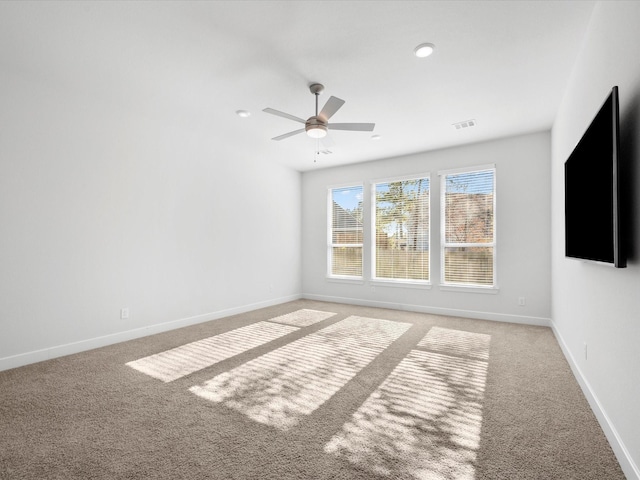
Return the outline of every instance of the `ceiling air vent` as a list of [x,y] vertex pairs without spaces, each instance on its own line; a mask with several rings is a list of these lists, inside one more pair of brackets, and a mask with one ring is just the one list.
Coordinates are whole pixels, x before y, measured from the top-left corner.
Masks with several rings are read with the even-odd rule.
[[453,124],[453,125],[457,131],[458,130],[462,129],[476,126],[476,121],[475,119],[471,119],[469,120],[456,123]]

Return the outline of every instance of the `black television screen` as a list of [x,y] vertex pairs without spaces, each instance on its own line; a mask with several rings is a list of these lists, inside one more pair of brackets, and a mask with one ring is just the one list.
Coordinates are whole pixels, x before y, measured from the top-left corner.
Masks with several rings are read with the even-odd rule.
[[620,229],[619,146],[619,117],[618,88],[614,86],[611,92],[575,148],[565,163],[565,255],[569,257],[609,264],[621,268],[626,266],[626,259],[624,254]]

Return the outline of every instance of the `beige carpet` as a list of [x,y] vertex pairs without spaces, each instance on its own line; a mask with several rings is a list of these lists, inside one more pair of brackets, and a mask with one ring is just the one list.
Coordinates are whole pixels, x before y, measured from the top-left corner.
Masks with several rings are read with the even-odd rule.
[[0,373],[0,479],[539,479],[624,479],[624,475],[551,333],[551,329],[302,300]]

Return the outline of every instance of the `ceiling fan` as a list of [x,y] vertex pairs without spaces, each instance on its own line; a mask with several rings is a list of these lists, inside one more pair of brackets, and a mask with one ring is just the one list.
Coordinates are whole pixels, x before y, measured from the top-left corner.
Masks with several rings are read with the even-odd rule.
[[312,138],[320,139],[326,137],[329,130],[368,131],[373,131],[375,123],[329,123],[329,119],[341,108],[345,101],[333,96],[330,97],[320,112],[318,112],[318,96],[324,90],[324,86],[315,82],[309,86],[311,93],[315,95],[315,115],[310,117],[306,120],[271,108],[266,108],[262,111],[304,124],[303,128],[272,138],[272,140],[279,141],[292,136],[306,131],[307,135]]

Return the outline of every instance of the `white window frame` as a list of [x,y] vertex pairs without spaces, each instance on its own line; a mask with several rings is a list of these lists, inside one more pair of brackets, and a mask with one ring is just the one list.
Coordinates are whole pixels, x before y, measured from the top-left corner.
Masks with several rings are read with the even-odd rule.
[[[432,184],[430,171],[425,173],[412,175],[371,180],[370,185],[371,212],[370,216],[371,220],[370,224],[371,240],[370,246],[371,256],[371,285],[384,285],[409,286],[430,288],[431,284],[432,260],[431,250],[432,244],[431,240],[432,222],[431,210],[432,198]],[[428,209],[429,221],[428,241],[429,243],[429,269],[428,274],[429,280],[403,279],[377,278],[376,273],[377,260],[376,257],[377,246],[376,241],[376,187],[378,184],[420,179],[426,179],[429,181],[429,205]]]
[[[497,191],[496,187],[497,183],[497,177],[495,164],[482,165],[439,171],[440,181],[440,274],[440,290],[495,293],[499,290],[497,272],[497,211],[496,207]],[[446,219],[445,215],[446,205],[446,176],[451,175],[476,172],[489,171],[493,171],[493,242],[489,243],[462,243],[446,242]],[[445,281],[445,250],[452,247],[493,247],[493,284],[489,285],[454,283]]]
[[[365,194],[364,183],[359,182],[327,186],[327,256],[327,272],[326,276],[328,280],[338,281],[362,283],[364,278],[364,229],[364,217],[362,222],[363,226],[362,230],[363,242],[358,244],[333,244],[333,191],[340,189],[360,187],[362,189],[363,201],[363,214],[364,212],[364,202]],[[362,273],[360,276],[346,275],[337,275],[332,272],[333,256],[333,247],[360,247],[362,254]]]

